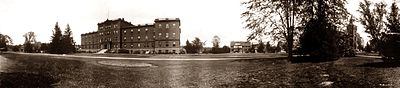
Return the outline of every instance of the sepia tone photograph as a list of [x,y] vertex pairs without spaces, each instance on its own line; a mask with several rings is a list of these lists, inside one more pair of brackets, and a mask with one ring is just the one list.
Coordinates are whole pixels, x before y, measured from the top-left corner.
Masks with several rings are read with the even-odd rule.
[[0,0],[0,88],[322,88],[395,88],[400,87],[400,0]]

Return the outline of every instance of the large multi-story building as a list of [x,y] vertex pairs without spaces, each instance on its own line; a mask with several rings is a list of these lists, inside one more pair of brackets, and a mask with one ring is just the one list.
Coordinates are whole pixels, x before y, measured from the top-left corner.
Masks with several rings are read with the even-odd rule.
[[114,20],[107,20],[98,24],[98,30],[94,32],[86,33],[81,35],[81,46],[83,50],[88,50],[94,51],[103,49],[114,50],[124,49],[129,50],[130,53],[136,52],[138,51],[143,52],[166,53],[179,53],[180,47],[180,35],[181,31],[180,26],[180,18],[164,18],[154,19],[154,23],[148,24],[142,24],[134,25],[126,21],[122,18]]
[[233,53],[249,53],[250,52],[251,44],[250,42],[244,41],[232,41],[230,44],[231,48],[230,52]]

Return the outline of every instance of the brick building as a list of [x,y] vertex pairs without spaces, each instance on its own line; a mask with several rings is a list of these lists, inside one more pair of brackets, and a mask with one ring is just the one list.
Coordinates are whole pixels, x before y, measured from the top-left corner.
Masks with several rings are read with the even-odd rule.
[[98,24],[98,30],[95,32],[86,33],[81,35],[81,46],[83,51],[93,51],[106,50],[104,49],[111,50],[115,50],[124,49],[129,50],[130,53],[137,52],[144,52],[149,53],[147,52],[162,53],[179,53],[180,47],[180,35],[181,31],[180,26],[180,18],[164,18],[154,19],[154,23],[148,24],[142,24],[134,25],[126,21],[122,18],[114,20],[107,20]]
[[233,53],[249,53],[250,51],[251,46],[252,46],[250,42],[244,41],[231,41],[230,45],[231,47],[231,48],[230,52]]

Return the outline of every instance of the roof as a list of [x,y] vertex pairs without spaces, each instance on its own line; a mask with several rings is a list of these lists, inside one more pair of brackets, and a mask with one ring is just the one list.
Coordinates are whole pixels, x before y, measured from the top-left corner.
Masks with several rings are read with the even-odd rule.
[[154,22],[165,21],[180,21],[180,19],[178,18],[158,18],[154,20],[156,21]]

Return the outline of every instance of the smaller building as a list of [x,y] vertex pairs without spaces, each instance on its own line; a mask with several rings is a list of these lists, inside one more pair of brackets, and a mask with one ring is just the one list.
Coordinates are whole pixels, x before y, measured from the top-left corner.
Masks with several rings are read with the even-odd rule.
[[250,52],[251,44],[250,42],[246,41],[232,41],[230,44],[231,49],[230,52],[233,53],[249,53]]

